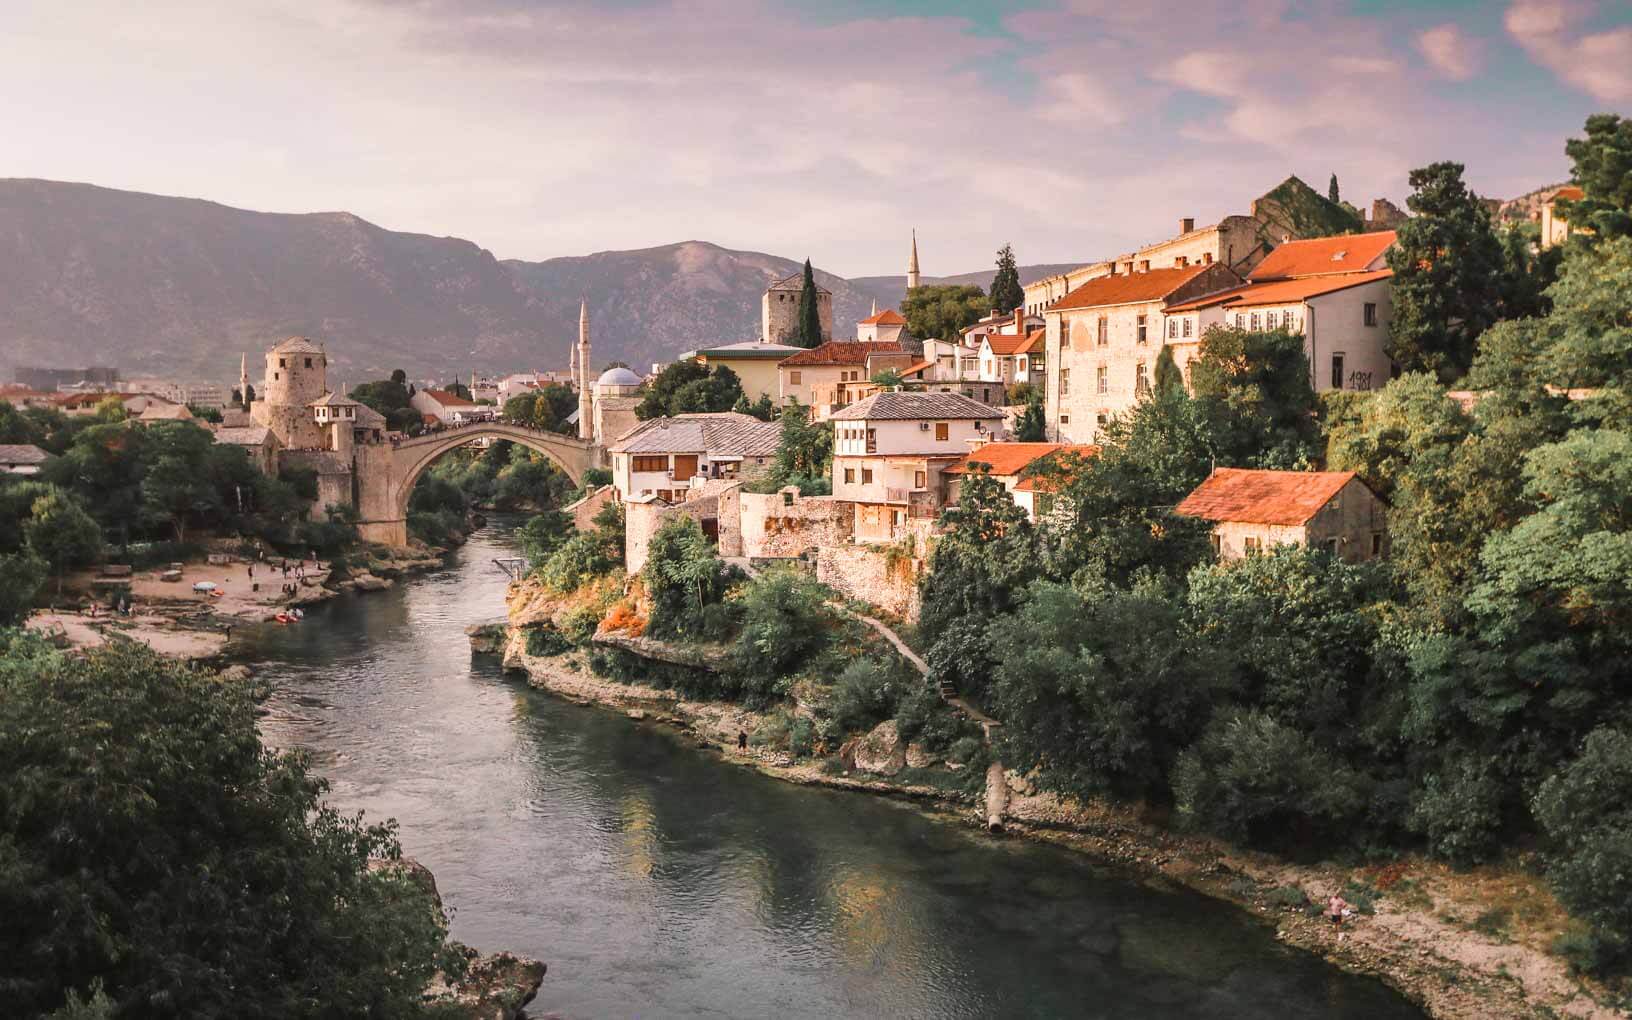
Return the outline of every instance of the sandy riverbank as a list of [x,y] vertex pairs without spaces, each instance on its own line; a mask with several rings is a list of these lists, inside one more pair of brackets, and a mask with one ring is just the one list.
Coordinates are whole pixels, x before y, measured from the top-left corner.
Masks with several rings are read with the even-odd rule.
[[[1032,790],[1022,778],[1012,776],[1007,831],[1113,861],[1152,881],[1169,881],[1240,906],[1274,928],[1281,941],[1316,954],[1349,971],[1375,976],[1422,1006],[1437,1020],[1564,1017],[1609,1020],[1626,1014],[1595,999],[1597,991],[1571,975],[1565,963],[1546,949],[1569,921],[1538,877],[1517,867],[1457,872],[1435,862],[1407,859],[1381,867],[1352,867],[1329,862],[1300,864],[1236,848],[1213,839],[1177,834],[1126,807],[1079,803]],[[531,685],[578,702],[616,709],[632,718],[674,726],[728,763],[746,766],[783,781],[914,799],[939,816],[981,827],[985,820],[972,800],[935,787],[904,785],[885,778],[831,773],[819,762],[757,747],[737,751],[735,734],[754,731],[764,717],[734,704],[686,700],[677,692],[612,681],[591,674],[580,652],[543,658],[527,655],[521,633],[512,630],[502,645],[505,667],[525,671]],[[1356,915],[1340,929],[1297,899],[1318,903],[1344,888],[1365,890],[1375,896],[1374,913]],[[1509,918],[1509,931],[1492,923],[1493,906]]]

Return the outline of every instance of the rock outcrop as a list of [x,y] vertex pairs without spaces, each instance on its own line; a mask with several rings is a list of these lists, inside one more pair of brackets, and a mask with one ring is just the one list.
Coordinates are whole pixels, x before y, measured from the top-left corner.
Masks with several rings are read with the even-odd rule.
[[866,735],[854,738],[843,745],[840,751],[841,760],[856,770],[881,775],[894,775],[906,766],[907,745],[900,739],[894,720],[888,720],[878,725]]

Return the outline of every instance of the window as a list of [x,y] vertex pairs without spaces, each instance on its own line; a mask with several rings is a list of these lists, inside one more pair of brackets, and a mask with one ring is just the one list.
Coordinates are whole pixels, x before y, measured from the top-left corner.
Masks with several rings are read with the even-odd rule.
[[1251,313],[1250,320],[1250,327],[1252,331],[1259,331],[1261,327],[1261,317],[1259,313]]
[[1070,321],[1062,317],[1060,320],[1059,329],[1060,344],[1062,348],[1069,346],[1070,341],[1071,325]]
[[1261,539],[1251,536],[1243,538],[1243,548],[1245,553],[1249,555],[1254,555],[1262,551]]
[[1176,339],[1178,335],[1179,324],[1177,319],[1169,318],[1167,321],[1167,339]]
[[1099,412],[1096,417],[1096,425],[1100,428],[1104,428],[1108,423],[1109,415],[1105,412]]
[[1279,324],[1279,313],[1275,311],[1271,311],[1266,314],[1266,328],[1273,330],[1278,328]]
[[1108,366],[1100,365],[1096,371],[1096,389],[1098,393],[1103,394],[1108,393]]
[[1246,325],[1246,317],[1244,313],[1237,312],[1234,316],[1234,326],[1238,328],[1244,328]]
[[1059,373],[1060,379],[1060,394],[1062,397],[1070,393],[1070,369],[1062,368]]
[[1334,557],[1338,555],[1339,549],[1339,539],[1335,537],[1326,540],[1323,544],[1326,550]]
[[1097,345],[1102,347],[1108,345],[1108,316],[1100,315],[1097,321],[1097,328],[1096,341]]
[[861,484],[871,484],[873,480],[873,472],[871,468],[863,467],[861,470]]
[[1183,319],[1182,330],[1183,337],[1188,338],[1192,336],[1192,319],[1187,316]]
[[949,423],[943,422],[939,422],[935,424],[935,439],[939,442],[945,442],[949,440]]
[[1147,343],[1147,316],[1142,314],[1137,316],[1136,323],[1136,342],[1141,345]]
[[1377,304],[1369,302],[1363,305],[1363,317],[1364,325],[1368,327],[1375,327],[1377,324]]
[[1373,557],[1380,556],[1382,551],[1382,539],[1383,537],[1381,532],[1373,532],[1371,536],[1371,554]]
[[789,375],[789,381],[790,385],[801,385],[802,381],[802,376],[800,371],[796,370],[790,370]]
[[855,470],[852,468],[844,468],[844,480],[846,484],[854,484],[855,480]]
[[667,456],[659,455],[649,455],[641,456],[637,455],[632,458],[632,470],[636,472],[668,472],[669,462]]
[[1070,418],[1069,414],[1061,414],[1059,417],[1059,423],[1062,425],[1070,425]]
[[1136,364],[1135,387],[1135,391],[1136,395],[1144,395],[1148,393],[1149,387],[1147,371],[1147,366],[1143,361]]
[[306,357],[304,360],[304,368],[312,368],[312,361],[310,357]]
[[278,360],[278,366],[281,368],[286,367],[286,359],[280,357]]
[[1332,355],[1331,364],[1331,389],[1342,389],[1344,376],[1344,356],[1340,353]]
[[1212,551],[1216,558],[1221,553],[1221,537],[1215,532],[1210,535],[1210,543]]
[[914,489],[925,489],[927,482],[926,471],[915,471],[914,476]]

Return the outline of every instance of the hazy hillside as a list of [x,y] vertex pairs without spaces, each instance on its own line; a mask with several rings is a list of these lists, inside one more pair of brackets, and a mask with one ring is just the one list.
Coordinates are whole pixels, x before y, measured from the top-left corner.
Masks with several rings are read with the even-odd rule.
[[[904,275],[851,278],[850,285],[872,298],[876,298],[880,307],[898,307],[905,292],[906,279]],[[985,289],[989,288],[995,273],[995,266],[975,272],[942,277],[922,276],[922,283],[932,285],[955,285],[973,284]],[[1053,264],[1022,265],[1017,267],[1022,285],[1089,263],[1091,258],[1076,262]]]

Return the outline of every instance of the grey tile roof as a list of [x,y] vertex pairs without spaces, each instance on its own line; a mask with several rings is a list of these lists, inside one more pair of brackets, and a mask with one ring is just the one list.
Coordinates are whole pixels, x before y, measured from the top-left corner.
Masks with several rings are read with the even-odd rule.
[[273,352],[282,353],[324,354],[321,347],[306,337],[293,336],[281,341],[272,348]]
[[[789,291],[802,292],[803,286],[803,270],[779,280],[770,285],[769,290],[778,291]],[[818,293],[832,293],[820,283],[816,283],[816,289]]]
[[223,427],[216,429],[214,434],[216,442],[233,445],[256,446],[263,444],[271,433],[267,427],[261,426],[239,426],[237,427]]
[[763,422],[751,416],[732,412],[712,414],[691,414],[652,419],[627,432],[609,447],[611,453],[707,453],[711,455],[764,456],[776,452],[782,429],[780,421]]
[[0,463],[13,464],[39,464],[48,458],[48,453],[39,447],[29,444],[0,444]]
[[846,407],[830,416],[831,420],[844,420],[1001,419],[1005,416],[1000,410],[960,394],[919,392],[885,391],[873,395]]

